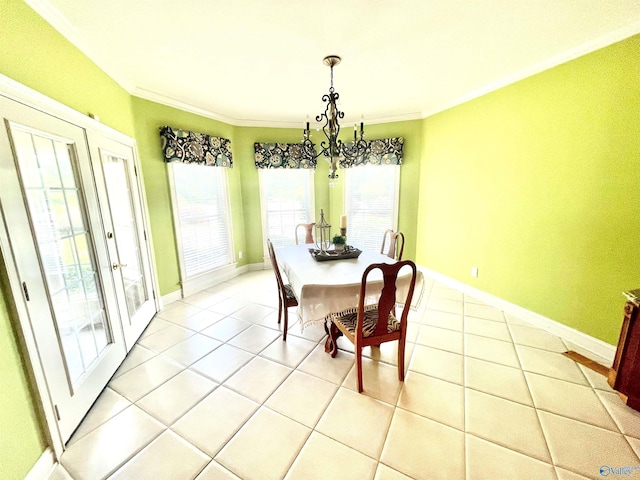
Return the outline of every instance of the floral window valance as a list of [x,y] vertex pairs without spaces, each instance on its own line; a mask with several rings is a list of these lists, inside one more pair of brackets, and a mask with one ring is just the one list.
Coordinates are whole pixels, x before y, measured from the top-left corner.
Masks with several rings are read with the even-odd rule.
[[193,163],[201,165],[226,167],[231,168],[233,163],[230,145],[230,140],[224,138],[211,136],[205,134],[192,132],[165,126],[160,129],[160,133],[163,143],[162,147],[164,158],[166,162],[174,162]]
[[306,156],[301,144],[275,143],[254,143],[255,161],[256,168],[292,168],[315,169],[317,164],[316,158]]
[[340,155],[339,164],[341,168],[348,168],[361,165],[401,165],[403,156],[403,137],[397,137],[391,138],[370,140],[366,152],[362,157],[352,160],[350,160]]

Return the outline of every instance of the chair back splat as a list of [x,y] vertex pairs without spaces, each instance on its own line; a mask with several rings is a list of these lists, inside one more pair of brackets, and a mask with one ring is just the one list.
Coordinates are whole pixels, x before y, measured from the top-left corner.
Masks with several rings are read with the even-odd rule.
[[267,238],[267,244],[271,262],[276,278],[277,283],[279,300],[278,305],[278,324],[282,323],[280,318],[284,317],[283,330],[283,341],[286,341],[288,326],[288,308],[298,306],[298,302],[290,285],[284,283],[277,260],[272,242]]
[[295,229],[295,237],[296,245],[299,244],[299,235],[298,233],[299,229],[303,229],[305,235],[305,239],[304,244],[310,244],[315,243],[313,236],[313,230],[315,225],[315,221],[314,223],[302,223],[297,225]]
[[[404,246],[404,236],[402,232],[396,232],[390,229],[385,231],[381,248],[380,253],[387,255],[390,258],[400,261],[402,258]],[[385,253],[385,246],[387,242],[387,237],[389,237],[389,242],[388,249]]]
[[[337,353],[337,338],[342,334],[355,345],[355,359],[357,374],[357,384],[359,393],[363,391],[362,372],[362,348],[368,346],[376,347],[385,342],[398,340],[398,376],[400,381],[404,381],[404,358],[408,315],[416,283],[417,269],[414,262],[407,260],[390,264],[382,263],[369,265],[363,274],[357,310],[332,315],[330,332],[332,348],[330,352],[333,358]],[[379,289],[379,281],[369,280],[369,274],[376,270],[381,270],[383,279],[381,292],[375,303],[367,302],[368,289],[373,281]],[[403,298],[397,299],[399,273],[403,268],[410,273],[408,288],[403,285],[402,289],[407,295]],[[397,315],[396,309],[399,302],[403,303],[401,315]],[[402,274],[403,282],[407,281]]]

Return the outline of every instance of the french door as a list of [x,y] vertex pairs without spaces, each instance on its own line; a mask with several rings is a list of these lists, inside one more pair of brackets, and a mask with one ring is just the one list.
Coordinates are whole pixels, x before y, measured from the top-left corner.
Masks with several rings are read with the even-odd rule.
[[23,328],[33,337],[36,352],[29,352],[32,363],[42,370],[47,391],[37,385],[44,403],[50,402],[55,414],[52,430],[57,432],[62,442],[66,442],[125,357],[127,351],[155,312],[152,292],[147,245],[139,241],[141,211],[137,188],[133,186],[128,172],[133,150],[103,141],[92,156],[84,129],[68,122],[0,96],[0,115],[3,119],[0,134],[0,196],[5,232],[0,238],[12,288]]

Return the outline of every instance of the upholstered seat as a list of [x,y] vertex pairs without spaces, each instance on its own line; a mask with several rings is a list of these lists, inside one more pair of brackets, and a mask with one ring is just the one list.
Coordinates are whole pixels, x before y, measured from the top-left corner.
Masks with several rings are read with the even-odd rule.
[[[376,307],[375,309],[365,310],[363,328],[362,327],[364,337],[369,337],[374,333],[378,319],[378,311]],[[341,323],[350,333],[355,334],[358,313],[348,313],[341,316],[334,316],[332,321]],[[387,332],[390,333],[400,330],[400,324],[393,313],[388,315],[387,328]]]

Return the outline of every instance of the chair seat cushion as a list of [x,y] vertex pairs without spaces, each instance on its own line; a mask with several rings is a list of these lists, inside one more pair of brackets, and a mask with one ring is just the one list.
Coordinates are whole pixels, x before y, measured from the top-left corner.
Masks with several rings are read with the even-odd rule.
[[[364,317],[363,336],[368,337],[372,335],[375,330],[377,324],[378,314],[377,308],[365,310]],[[346,313],[344,314],[334,315],[332,319],[334,322],[342,324],[351,334],[355,334],[357,318],[357,313]],[[391,333],[400,329],[400,323],[393,314],[390,314],[387,323],[387,332]]]
[[285,292],[287,299],[291,299],[296,300],[296,297],[292,288],[290,284],[285,284],[284,286]]

